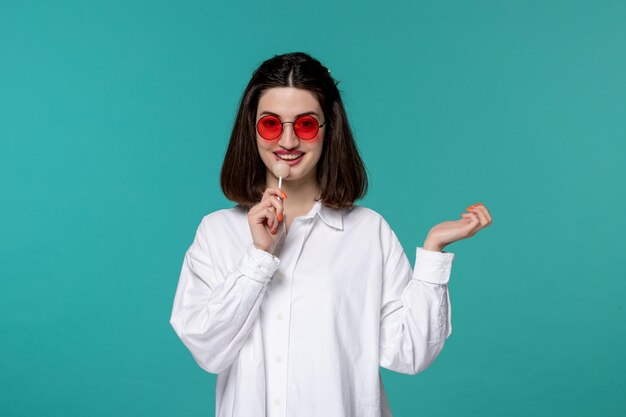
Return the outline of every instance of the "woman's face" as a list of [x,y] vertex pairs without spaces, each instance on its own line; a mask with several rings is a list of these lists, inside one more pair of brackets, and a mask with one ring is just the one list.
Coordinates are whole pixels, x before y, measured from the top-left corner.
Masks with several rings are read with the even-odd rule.
[[[290,174],[284,181],[306,182],[311,181],[316,182],[316,167],[322,152],[325,125],[319,128],[317,135],[311,139],[300,139],[295,134],[292,123],[284,123],[282,133],[279,137],[273,140],[264,139],[256,130],[256,137],[259,154],[267,168],[268,178],[275,177],[272,170],[274,163],[282,160],[290,166]],[[309,91],[292,87],[278,87],[265,90],[260,97],[256,115],[255,126],[262,117],[268,114],[275,115],[283,122],[293,122],[300,115],[310,115],[316,119],[319,124],[325,124],[325,118],[317,98]]]

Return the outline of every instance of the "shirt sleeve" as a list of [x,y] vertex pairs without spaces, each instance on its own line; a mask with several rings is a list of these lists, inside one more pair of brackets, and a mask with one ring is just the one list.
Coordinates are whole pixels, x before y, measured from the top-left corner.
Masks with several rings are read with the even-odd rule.
[[447,252],[436,252],[417,247],[415,265],[413,270],[396,236],[391,231],[384,270],[380,325],[380,366],[401,373],[413,375],[424,370],[431,364],[441,351],[447,338],[451,333],[451,311],[447,284],[449,280],[454,254]]
[[217,276],[214,262],[220,262],[210,256],[206,227],[203,221],[198,228],[195,238],[185,255],[174,300],[170,323],[179,337],[192,354],[197,363],[206,371],[217,374],[230,366],[237,357],[259,314],[260,305],[269,281],[279,265],[278,258],[251,245],[246,250],[237,266],[226,276]]

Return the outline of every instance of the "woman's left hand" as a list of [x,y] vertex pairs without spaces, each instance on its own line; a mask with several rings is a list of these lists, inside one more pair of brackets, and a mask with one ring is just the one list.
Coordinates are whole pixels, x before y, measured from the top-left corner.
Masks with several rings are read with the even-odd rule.
[[468,238],[473,236],[480,230],[488,226],[492,223],[492,218],[487,208],[482,203],[478,203],[467,208],[468,213],[461,213],[462,219],[455,221],[448,221],[438,224],[431,228],[424,244],[424,249],[437,251],[441,251],[447,245],[456,241]]

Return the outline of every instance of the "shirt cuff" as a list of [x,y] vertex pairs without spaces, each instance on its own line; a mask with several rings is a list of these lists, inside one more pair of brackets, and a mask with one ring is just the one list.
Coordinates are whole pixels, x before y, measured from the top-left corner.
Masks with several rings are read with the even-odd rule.
[[244,275],[256,281],[264,283],[268,283],[279,266],[280,262],[278,258],[262,250],[258,249],[252,244],[247,249],[246,253],[236,268]]
[[437,284],[444,285],[448,283],[452,265],[455,255],[454,253],[446,252],[445,251],[441,252],[426,250],[421,247],[417,247],[416,252],[416,259],[413,274],[413,278],[422,281]]

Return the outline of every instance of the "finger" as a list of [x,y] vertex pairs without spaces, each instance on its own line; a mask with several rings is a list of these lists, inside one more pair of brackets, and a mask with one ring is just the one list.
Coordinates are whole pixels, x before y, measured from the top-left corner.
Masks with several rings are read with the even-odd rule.
[[276,216],[275,208],[270,204],[268,205],[264,204],[260,204],[250,209],[249,215],[250,223],[257,224],[267,224],[269,227],[270,219],[274,219]]
[[487,221],[487,225],[488,225],[492,222],[492,218],[488,210],[482,203],[478,203],[474,208],[480,211],[484,216]]
[[478,207],[469,208],[467,209],[468,211],[477,215],[481,225],[482,226],[487,225],[488,221],[485,214],[480,208],[480,206],[476,206]]
[[280,215],[284,214],[284,205],[283,200],[279,199],[281,198],[276,197],[271,199],[272,200],[272,204],[274,207],[277,213],[282,214]]
[[267,192],[267,197],[264,197],[257,205],[253,206],[250,210],[251,213],[255,212],[258,210],[262,211],[269,207],[273,207],[278,213],[283,213],[284,209],[282,200],[272,191]]
[[466,218],[469,219],[469,225],[471,225],[473,229],[481,226],[481,223],[479,218],[477,214],[473,212],[468,212],[470,213],[465,213],[461,215]]
[[271,224],[270,231],[272,234],[276,234],[279,224],[280,221],[275,210],[272,210],[272,215],[271,219],[272,223]]
[[260,204],[270,205],[274,207],[274,208],[278,214],[278,220],[281,221],[284,214],[284,210],[282,198],[286,198],[286,194],[277,188],[269,188],[265,190],[263,198]]
[[263,203],[268,205],[274,209],[279,221],[281,221],[284,213],[284,210],[283,201],[278,198],[279,197],[274,196],[268,199]]
[[263,223],[266,219],[266,212],[272,205],[266,202],[262,202],[250,208],[248,213],[248,217],[256,223]]
[[286,198],[286,195],[281,189],[277,188],[268,188],[264,191],[261,202],[273,196],[282,199]]
[[266,223],[268,228],[271,233],[276,233],[274,232],[277,228],[278,224],[277,216],[274,207],[270,207],[263,211],[263,222],[265,222]]
[[480,223],[477,218],[477,216],[473,213],[462,213],[461,215],[468,225],[471,224],[473,228],[476,224],[475,223],[477,220],[479,224]]
[[264,216],[269,220],[267,221],[272,220],[272,221],[276,220],[277,215],[274,207],[268,207],[264,212]]
[[267,227],[271,228],[270,229],[271,231],[274,227],[274,216],[273,212],[270,216],[270,214],[268,211],[266,217],[267,223]]
[[486,226],[490,225],[492,222],[492,217],[490,214],[488,209],[483,203],[479,202],[475,204],[474,207],[479,209],[485,216],[487,220],[487,222]]

